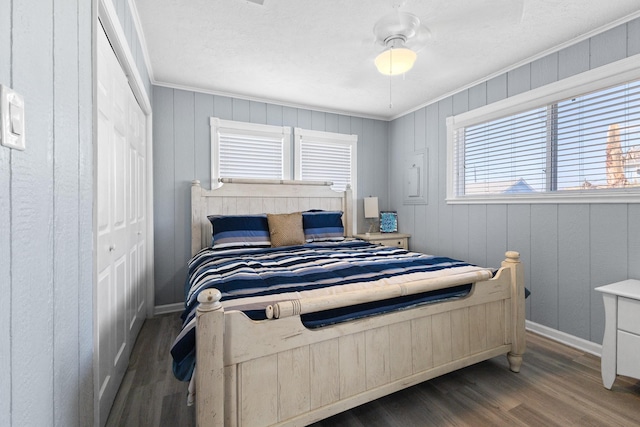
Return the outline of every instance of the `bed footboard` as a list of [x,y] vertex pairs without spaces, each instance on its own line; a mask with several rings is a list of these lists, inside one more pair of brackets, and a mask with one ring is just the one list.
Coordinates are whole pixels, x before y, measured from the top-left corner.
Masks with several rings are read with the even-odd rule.
[[468,297],[362,319],[315,330],[306,329],[297,315],[274,320],[252,321],[241,312],[224,310],[219,302],[220,294],[217,290],[205,290],[199,296],[197,339],[196,400],[197,425],[201,426],[272,425],[305,425],[424,381],[506,353],[512,371],[519,372],[526,346],[524,322],[525,314],[523,269],[517,252],[507,252],[501,268],[493,279],[477,281]]

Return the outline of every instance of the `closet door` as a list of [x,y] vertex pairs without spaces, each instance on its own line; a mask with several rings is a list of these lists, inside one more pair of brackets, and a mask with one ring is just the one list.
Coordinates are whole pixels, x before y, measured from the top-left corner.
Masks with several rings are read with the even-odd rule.
[[145,205],[146,195],[144,178],[146,170],[144,122],[145,118],[130,88],[126,77],[104,33],[100,28],[98,32],[97,113],[96,181],[96,270],[94,343],[95,389],[98,411],[96,422],[100,425],[104,425],[127,367],[131,348],[144,319],[146,272],[146,218]]

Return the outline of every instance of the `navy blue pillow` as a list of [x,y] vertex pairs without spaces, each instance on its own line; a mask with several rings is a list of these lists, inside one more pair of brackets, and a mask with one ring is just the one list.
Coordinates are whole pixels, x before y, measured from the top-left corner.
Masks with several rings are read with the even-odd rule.
[[270,247],[271,245],[269,234],[269,229],[266,214],[258,215],[230,215],[228,216],[216,215],[207,216],[213,227],[213,248],[217,249],[233,247]]
[[306,242],[321,241],[339,241],[344,240],[344,227],[342,221],[342,211],[308,211],[302,213],[305,238]]

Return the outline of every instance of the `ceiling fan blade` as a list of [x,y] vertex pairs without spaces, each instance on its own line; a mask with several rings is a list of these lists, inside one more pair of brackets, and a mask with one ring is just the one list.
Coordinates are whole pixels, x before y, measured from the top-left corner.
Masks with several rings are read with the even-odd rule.
[[414,36],[406,41],[405,46],[417,52],[425,48],[432,39],[433,35],[430,29],[426,25],[421,24],[418,28]]
[[397,11],[386,15],[377,21],[374,26],[373,31],[377,41],[383,45],[389,36],[402,36],[407,40],[415,36],[420,26],[420,18],[410,13]]

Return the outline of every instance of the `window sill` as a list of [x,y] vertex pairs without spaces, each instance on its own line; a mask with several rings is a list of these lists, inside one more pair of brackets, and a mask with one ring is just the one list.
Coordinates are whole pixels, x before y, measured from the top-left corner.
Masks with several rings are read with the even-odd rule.
[[588,204],[611,203],[640,203],[640,189],[637,188],[633,190],[609,190],[605,192],[598,192],[592,191],[588,192],[582,191],[559,192],[539,194],[534,195],[530,194],[512,195],[507,196],[501,195],[470,196],[456,197],[447,197],[446,204],[555,204]]

